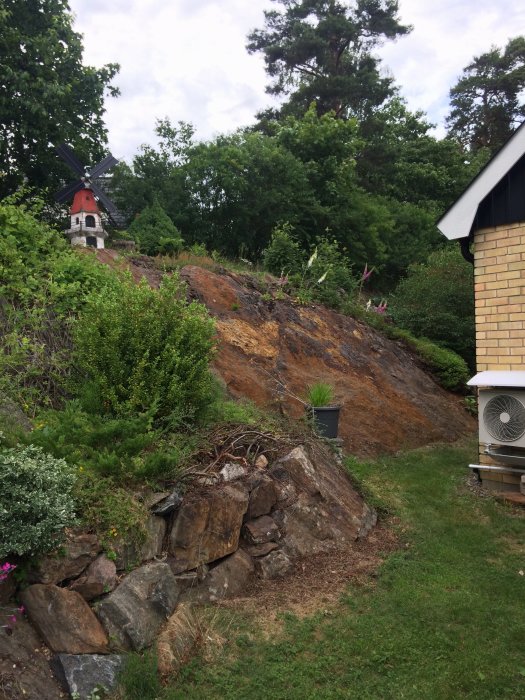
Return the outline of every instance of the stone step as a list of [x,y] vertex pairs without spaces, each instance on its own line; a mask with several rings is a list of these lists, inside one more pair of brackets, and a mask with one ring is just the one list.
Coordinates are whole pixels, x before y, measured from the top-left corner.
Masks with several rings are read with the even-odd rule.
[[509,492],[499,492],[495,494],[496,499],[501,502],[521,507],[525,507],[525,495],[521,493],[517,492],[507,491]]

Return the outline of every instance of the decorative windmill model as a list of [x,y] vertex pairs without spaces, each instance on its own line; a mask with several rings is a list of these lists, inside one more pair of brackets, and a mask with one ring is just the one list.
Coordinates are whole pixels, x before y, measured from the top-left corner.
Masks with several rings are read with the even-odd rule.
[[104,248],[104,239],[108,236],[103,226],[101,215],[97,200],[101,203],[112,221],[118,217],[118,209],[103,190],[93,181],[119,162],[110,154],[90,169],[83,166],[72,150],[64,143],[55,148],[59,155],[80,179],[66,186],[55,195],[56,202],[64,203],[74,194],[73,201],[70,211],[70,228],[65,232],[73,245],[91,246],[97,248]]

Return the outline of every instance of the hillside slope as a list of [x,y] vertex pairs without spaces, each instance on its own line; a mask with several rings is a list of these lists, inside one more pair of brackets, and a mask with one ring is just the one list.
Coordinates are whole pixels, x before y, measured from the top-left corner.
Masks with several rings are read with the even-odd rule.
[[[462,397],[445,391],[423,367],[417,357],[398,342],[388,339],[364,323],[321,306],[299,306],[289,299],[275,300],[262,293],[260,283],[250,276],[226,271],[214,272],[197,266],[185,266],[180,275],[188,283],[190,296],[204,303],[216,320],[220,343],[214,365],[231,395],[237,398],[246,397],[260,405],[276,408],[287,415],[298,417],[304,413],[304,406],[290,395],[304,396],[307,386],[316,381],[331,382],[336,388],[337,396],[343,405],[340,422],[340,435],[348,452],[363,457],[407,449],[438,441],[452,441],[475,430],[475,420],[465,411]],[[134,277],[146,276],[150,283],[157,284],[161,273],[146,259],[140,258],[130,263]],[[113,265],[117,252],[106,250],[97,252],[100,261]],[[279,382],[285,385],[287,392],[279,391]]]

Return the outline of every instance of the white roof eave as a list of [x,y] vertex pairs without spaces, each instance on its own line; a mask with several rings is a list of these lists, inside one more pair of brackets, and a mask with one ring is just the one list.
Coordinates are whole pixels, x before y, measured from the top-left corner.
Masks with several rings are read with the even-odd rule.
[[525,388],[525,371],[514,371],[491,370],[478,373],[471,379],[467,382],[467,386],[488,387]]
[[501,148],[463,193],[437,223],[439,230],[450,240],[460,239],[469,236],[479,204],[494,188],[525,152],[525,122],[514,133],[507,143]]

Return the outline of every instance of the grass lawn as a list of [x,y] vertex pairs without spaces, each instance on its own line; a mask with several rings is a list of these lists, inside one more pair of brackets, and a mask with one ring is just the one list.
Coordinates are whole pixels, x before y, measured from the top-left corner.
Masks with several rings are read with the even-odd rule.
[[375,504],[399,518],[403,549],[388,557],[377,576],[366,585],[350,587],[335,611],[301,620],[285,615],[282,634],[270,642],[258,634],[251,621],[235,615],[228,633],[229,642],[211,664],[196,658],[169,688],[160,689],[154,677],[152,665],[138,659],[128,668],[126,697],[132,700],[230,699],[257,700],[405,698],[452,700],[458,698],[492,699],[525,698],[525,513],[477,496],[466,488],[467,464],[475,457],[474,445],[463,447],[443,447],[420,450],[372,463],[351,463],[351,470]]

